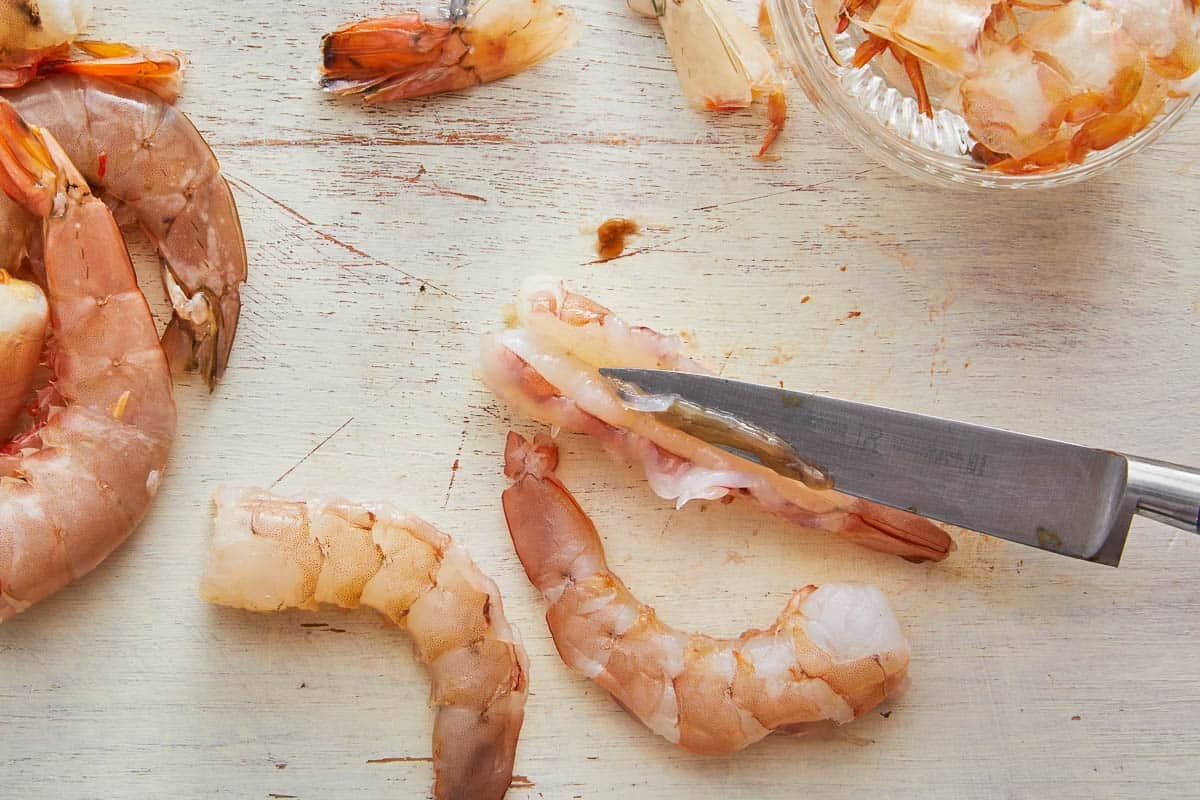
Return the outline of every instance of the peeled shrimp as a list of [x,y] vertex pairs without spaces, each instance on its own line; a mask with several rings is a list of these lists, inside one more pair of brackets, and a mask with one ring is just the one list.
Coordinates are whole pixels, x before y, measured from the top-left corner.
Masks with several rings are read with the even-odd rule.
[[91,194],[84,179],[49,132],[27,127],[8,102],[0,100],[0,187],[42,221],[42,249],[51,323],[46,362],[53,374],[50,385],[36,394],[31,425],[0,449],[0,621],[22,611],[93,569],[130,534],[144,515],[159,486],[174,433],[176,416],[169,371],[146,300],[139,290],[121,234],[108,208]]
[[667,41],[685,99],[696,110],[729,111],[747,108],[758,98],[766,97],[770,128],[757,155],[761,158],[765,155],[786,122],[786,98],[783,78],[761,37],[742,21],[727,0],[627,0],[630,9],[644,17],[657,18]]
[[52,132],[81,172],[122,220],[135,221],[156,245],[163,267],[162,278],[175,312],[163,336],[163,346],[173,366],[198,370],[212,388],[226,369],[240,314],[240,288],[247,275],[245,243],[234,198],[207,143],[183,114],[154,94],[136,87],[75,75],[58,75],[43,79],[8,94],[8,99],[31,122]]
[[810,585],[794,593],[772,628],[747,631],[734,640],[684,633],[661,622],[652,608],[639,602],[607,565],[602,543],[592,521],[554,475],[558,449],[545,437],[532,444],[515,433],[508,434],[505,472],[515,483],[503,493],[503,506],[513,543],[528,576],[550,603],[546,618],[560,656],[569,666],[596,681],[652,731],[692,752],[714,755],[737,751],[775,732],[796,733],[817,722],[851,722],[896,692],[905,682],[910,649],[884,596],[876,587],[845,584]]
[[368,103],[380,103],[462,89],[506,77],[526,69],[574,43],[579,33],[569,12],[545,0],[451,0],[448,16],[413,12],[351,23],[323,37],[322,87],[339,95],[362,94]]
[[653,492],[682,506],[691,499],[749,498],[767,510],[804,527],[831,531],[859,544],[914,560],[943,560],[955,545],[944,530],[924,518],[828,490],[814,489],[665,424],[653,414],[629,409],[598,371],[602,367],[638,367],[704,372],[701,366],[683,353],[680,339],[628,324],[604,307],[566,289],[560,280],[536,277],[525,283],[518,300],[516,326],[484,338],[479,370],[483,382],[518,411],[561,430],[594,436],[614,455],[642,465]]
[[36,284],[12,278],[6,270],[0,268],[0,437],[8,437],[30,396],[36,368],[40,362],[45,333],[49,319],[49,309],[44,293]]
[[527,696],[528,660],[517,633],[506,620],[498,588],[449,537],[420,520],[382,506],[367,506],[336,499],[283,500],[260,490],[222,487],[215,494],[216,514],[212,544],[200,594],[210,602],[255,611],[276,611],[286,608],[317,609],[321,603],[345,608],[372,607],[412,635],[419,659],[429,667],[433,683],[431,704],[437,706],[433,743],[436,799],[443,800],[499,800],[508,789]]

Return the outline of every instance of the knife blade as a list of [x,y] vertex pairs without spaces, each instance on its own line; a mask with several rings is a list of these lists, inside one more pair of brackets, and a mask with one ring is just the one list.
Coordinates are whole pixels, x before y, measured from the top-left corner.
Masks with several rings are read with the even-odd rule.
[[[1200,532],[1200,472],[1193,469],[1009,431],[790,390],[699,374],[657,370],[602,368],[633,408],[671,414],[671,423],[704,440],[754,456],[768,467],[780,463],[780,440],[805,461],[806,473],[827,477],[839,491],[916,514],[1041,549],[1112,566],[1119,564],[1133,514],[1141,513],[1192,532]],[[765,449],[754,446],[757,439],[769,443]]]

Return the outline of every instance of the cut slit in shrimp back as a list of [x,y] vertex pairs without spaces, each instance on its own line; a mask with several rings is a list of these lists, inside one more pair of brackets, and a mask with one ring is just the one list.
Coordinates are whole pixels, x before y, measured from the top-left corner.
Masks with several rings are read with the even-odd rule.
[[411,634],[420,660],[429,667],[433,684],[430,704],[437,706],[432,749],[436,781],[434,795],[439,800],[499,800],[509,788],[527,692],[528,660],[517,633],[506,620],[498,588],[449,537],[420,520],[382,506],[362,505],[335,498],[287,500],[259,490],[222,487],[215,493],[216,513],[212,545],[200,594],[210,602],[255,611],[275,611],[287,608],[316,609],[322,603],[345,608],[372,607]]
[[734,640],[684,634],[660,621],[653,609],[639,602],[608,568],[601,540],[591,520],[553,473],[558,459],[556,446],[544,437],[532,443],[511,432],[506,445],[506,475],[514,481],[501,497],[510,534],[529,579],[550,602],[546,618],[560,656],[567,664],[607,689],[619,703],[654,732],[690,751],[712,755],[737,751],[775,732],[798,733],[821,722],[848,723],[895,693],[905,683],[910,649],[885,598],[875,587],[845,584],[806,587],[793,595],[772,628],[748,631]]
[[681,506],[692,499],[749,498],[767,510],[803,527],[828,530],[859,544],[914,560],[941,560],[955,545],[943,529],[924,518],[828,490],[814,489],[663,423],[653,414],[629,409],[598,371],[602,367],[638,367],[704,372],[701,366],[683,353],[680,339],[628,324],[604,307],[565,288],[556,278],[533,278],[524,285],[518,303],[518,326],[484,338],[479,370],[483,382],[518,411],[561,430],[592,435],[615,457],[641,464],[655,493]]
[[80,75],[58,75],[43,79],[8,94],[8,98],[28,121],[50,131],[89,182],[122,220],[136,221],[155,245],[162,264],[162,275],[174,312],[163,336],[163,347],[175,368],[198,370],[211,388],[224,373],[236,333],[241,308],[240,289],[247,276],[246,248],[236,203],[209,146],[187,117],[150,91]]
[[479,0],[463,14],[457,4],[452,5],[450,18],[416,12],[355,22],[325,36],[322,42],[321,86],[337,94],[362,94],[368,103],[382,103],[467,88],[521,72],[573,43],[577,34],[572,16],[548,0]]
[[41,240],[51,324],[46,362],[54,372],[50,385],[36,394],[30,426],[0,449],[0,621],[22,611],[93,569],[131,533],[147,510],[159,486],[176,426],[170,374],[147,303],[139,290],[124,242],[108,208],[94,196],[53,137],[44,131],[29,129],[8,103],[0,99],[0,187],[42,221]]

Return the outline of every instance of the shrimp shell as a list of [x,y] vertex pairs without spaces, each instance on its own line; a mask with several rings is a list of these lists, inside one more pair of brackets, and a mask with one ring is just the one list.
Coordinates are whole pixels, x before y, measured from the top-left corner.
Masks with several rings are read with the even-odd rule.
[[567,289],[555,278],[533,278],[524,284],[518,306],[518,327],[485,337],[479,367],[480,378],[492,391],[524,414],[562,430],[595,436],[613,456],[642,465],[654,493],[681,506],[690,500],[744,496],[785,519],[808,528],[828,530],[867,547],[914,560],[942,560],[955,546],[945,530],[918,516],[828,490],[814,489],[667,425],[652,414],[629,409],[597,371],[602,367],[633,367],[703,371],[703,367],[682,352],[682,341],[647,328],[629,325],[607,309]]
[[286,608],[316,609],[323,603],[345,608],[372,607],[411,634],[420,660],[429,667],[432,679],[431,704],[437,706],[433,740],[436,797],[440,800],[494,800],[503,797],[509,786],[527,693],[528,660],[517,633],[505,617],[498,588],[477,567],[463,548],[427,523],[383,506],[357,504],[337,498],[287,500],[253,488],[219,487],[214,494],[216,512],[212,544],[200,591],[206,601],[253,611],[276,611]]
[[50,389],[38,396],[33,427],[0,451],[0,621],[21,611],[90,571],[122,543],[143,517],[158,489],[174,434],[176,417],[170,375],[149,308],[138,286],[121,234],[108,208],[91,194],[86,183],[49,133],[29,129],[7,102],[0,99],[0,186],[41,219],[46,289],[51,315],[51,334],[47,362],[54,372]]
[[885,598],[875,587],[844,584],[811,585],[794,593],[772,628],[748,631],[734,640],[685,634],[661,622],[652,608],[639,602],[607,565],[602,543],[593,523],[554,474],[558,449],[544,436],[532,443],[515,433],[508,434],[505,473],[514,482],[501,496],[511,538],[529,579],[551,603],[545,617],[563,662],[605,687],[619,703],[654,732],[692,752],[713,756],[738,751],[775,731],[794,733],[820,722],[846,723],[870,710],[905,685],[910,649]]
[[49,130],[61,143],[67,154],[120,218],[136,222],[156,245],[162,266],[163,281],[175,312],[163,336],[163,345],[173,366],[198,370],[212,388],[224,372],[236,332],[241,307],[240,288],[248,275],[245,245],[236,203],[210,148],[186,116],[154,94],[140,88],[78,75],[56,75],[38,81],[8,94],[8,98],[26,119]]

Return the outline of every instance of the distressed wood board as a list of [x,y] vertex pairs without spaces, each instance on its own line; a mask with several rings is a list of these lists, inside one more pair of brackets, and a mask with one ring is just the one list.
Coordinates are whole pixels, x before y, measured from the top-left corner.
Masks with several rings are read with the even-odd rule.
[[[673,507],[652,497],[637,471],[610,462],[592,442],[564,436],[562,476],[603,531],[615,569],[672,624],[725,636],[771,621],[792,588],[832,580],[874,581],[887,592],[913,644],[912,686],[903,697],[829,738],[772,738],[728,759],[692,756],[653,736],[557,657],[542,618],[543,607],[513,555],[500,510],[502,438],[508,429],[536,430],[495,401],[471,374],[480,335],[497,327],[524,276],[552,272],[635,321],[694,334],[699,352],[722,373],[1197,464],[1200,324],[1200,116],[1193,115],[1143,155],[1093,183],[1043,194],[982,196],[927,190],[871,162],[839,138],[793,88],[790,121],[771,163],[751,160],[765,127],[762,111],[711,117],[685,108],[657,25],[629,14],[621,0],[578,0],[582,42],[530,72],[474,91],[368,110],[320,95],[311,81],[319,36],[349,17],[380,12],[377,3],[120,1],[101,3],[95,35],[185,49],[193,60],[181,104],[212,143],[237,193],[253,268],[229,375],[212,396],[192,377],[179,383],[180,433],[164,488],[141,529],[94,573],[0,629],[0,793],[11,798],[427,798],[432,780],[427,681],[405,638],[371,613],[246,614],[204,605],[196,591],[208,534],[210,491],[221,480],[394,501],[459,537],[498,584],[532,655],[532,689],[510,798],[887,798],[1197,796],[1200,743],[1199,539],[1149,522],[1136,522],[1122,568],[1112,571],[964,533],[946,563],[917,566],[797,529],[740,505]],[[610,215],[631,215],[646,227],[623,259],[596,264],[590,229]],[[144,242],[134,244],[149,287],[155,267]]]

